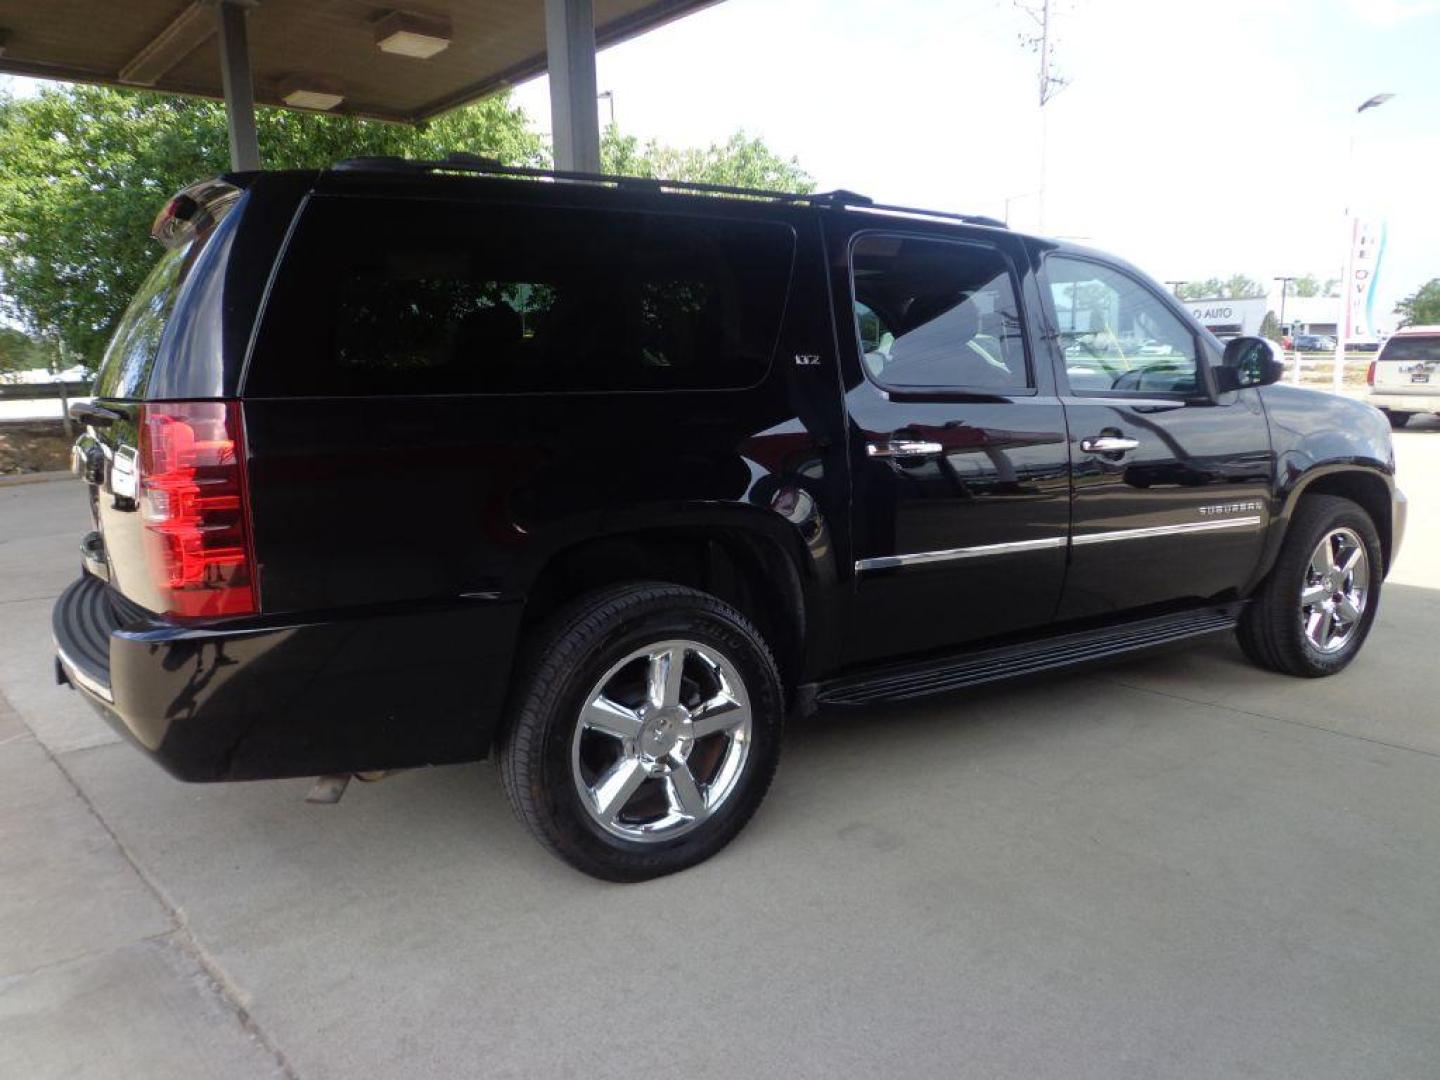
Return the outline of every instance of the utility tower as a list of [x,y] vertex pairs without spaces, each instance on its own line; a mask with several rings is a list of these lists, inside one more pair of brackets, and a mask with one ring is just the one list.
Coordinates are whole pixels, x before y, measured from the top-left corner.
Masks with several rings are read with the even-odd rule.
[[1053,66],[1055,39],[1052,24],[1052,0],[1013,0],[1015,7],[1029,17],[1035,25],[1035,30],[1020,35],[1021,44],[1038,56],[1038,97],[1041,127],[1039,181],[1037,197],[1038,231],[1044,232],[1048,162],[1048,116],[1046,106],[1070,81],[1056,73]]

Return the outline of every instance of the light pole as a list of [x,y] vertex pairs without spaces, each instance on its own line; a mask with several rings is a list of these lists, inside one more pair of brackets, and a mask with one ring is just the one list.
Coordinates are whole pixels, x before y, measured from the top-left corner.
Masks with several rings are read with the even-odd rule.
[[1341,307],[1338,314],[1332,390],[1337,393],[1343,389],[1346,341],[1351,329],[1351,312],[1354,268],[1353,263],[1356,223],[1352,210],[1354,182],[1354,156],[1356,129],[1359,116],[1368,110],[1380,107],[1396,95],[1387,92],[1374,95],[1368,98],[1357,107],[1351,119],[1345,176],[1345,249],[1342,267]]
[[[1290,283],[1297,279],[1289,276],[1277,276],[1272,279],[1280,283],[1281,292],[1279,318],[1282,352],[1282,359],[1284,352],[1284,344],[1287,334],[1285,318],[1285,305]],[[1295,369],[1293,375],[1293,381],[1297,383],[1300,381],[1300,360],[1298,350],[1295,350]],[[1289,337],[1293,345],[1294,335],[1290,333]]]
[[1188,280],[1171,280],[1167,279],[1163,283],[1171,287],[1173,296],[1179,297],[1179,288],[1188,282]]
[[612,90],[607,90],[597,94],[597,100],[607,100],[609,108],[609,123],[612,128],[615,124],[615,117],[614,94]]
[[1280,328],[1282,336],[1285,334],[1285,305],[1290,283],[1297,279],[1292,276],[1276,276],[1272,279],[1280,283],[1281,292],[1279,318]]

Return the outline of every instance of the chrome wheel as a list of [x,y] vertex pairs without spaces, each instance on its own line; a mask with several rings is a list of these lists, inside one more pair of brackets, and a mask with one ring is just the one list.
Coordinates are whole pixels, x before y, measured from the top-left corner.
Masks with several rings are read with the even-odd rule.
[[1342,527],[1328,531],[1314,550],[1307,568],[1300,598],[1302,629],[1312,647],[1324,653],[1337,653],[1353,638],[1361,623],[1369,595],[1370,569],[1364,543],[1354,530]]
[[735,791],[749,753],[752,719],[746,689],[733,663],[713,647],[689,640],[667,640],[639,649],[613,665],[588,693],[572,740],[572,775],[586,812],[606,832],[627,840],[652,842],[668,840],[692,830],[713,815]]

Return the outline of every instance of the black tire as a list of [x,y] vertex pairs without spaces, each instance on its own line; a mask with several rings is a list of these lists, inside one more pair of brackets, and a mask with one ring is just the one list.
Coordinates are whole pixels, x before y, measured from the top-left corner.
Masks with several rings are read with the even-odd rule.
[[[1342,671],[1355,657],[1367,637],[1379,607],[1384,561],[1379,537],[1371,518],[1358,504],[1340,497],[1319,494],[1303,496],[1297,506],[1275,565],[1243,612],[1236,633],[1247,657],[1261,667],[1299,677],[1323,677]],[[1302,628],[1300,596],[1312,555],[1324,537],[1337,528],[1351,529],[1362,541],[1369,567],[1369,592],[1359,624],[1344,645],[1334,652],[1322,652],[1307,637]]]
[[[531,640],[513,702],[513,719],[503,737],[498,756],[505,790],[516,815],[551,852],[588,875],[615,882],[637,882],[679,871],[709,858],[736,836],[756,810],[768,790],[778,762],[784,716],[783,691],[775,662],[763,638],[743,615],[714,596],[689,588],[661,583],[636,583],[604,589],[582,597],[549,619]],[[632,841],[608,833],[583,803],[572,770],[572,743],[591,689],[622,659],[654,643],[678,639],[696,642],[723,655],[738,673],[749,701],[751,722],[748,750],[727,796],[697,826],[671,839]]]
[[1390,424],[1391,428],[1397,430],[1404,428],[1408,423],[1414,414],[1409,412],[1398,412],[1390,410],[1382,410]]

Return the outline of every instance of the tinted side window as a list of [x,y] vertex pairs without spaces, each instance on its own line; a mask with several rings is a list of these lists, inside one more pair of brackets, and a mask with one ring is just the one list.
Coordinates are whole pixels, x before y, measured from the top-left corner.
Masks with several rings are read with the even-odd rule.
[[997,250],[986,245],[893,235],[865,234],[852,244],[851,265],[857,330],[867,371],[881,385],[899,388],[939,388],[1020,389],[1031,385],[1013,276],[1007,259]]
[[246,391],[256,395],[429,394],[733,388],[752,385],[765,376],[777,336],[793,258],[794,232],[784,224],[513,205],[477,206],[434,201],[317,199],[302,221],[272,293]]
[[1111,393],[1115,392],[1195,394],[1200,385],[1194,332],[1141,282],[1115,269],[1089,261],[1052,255],[1044,263],[1071,390],[1080,393]]

